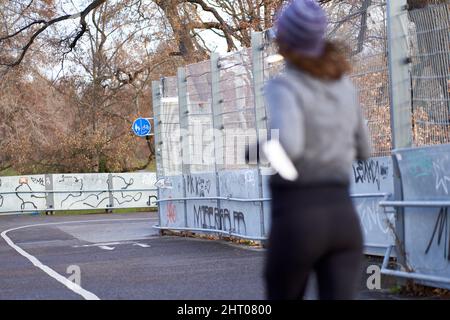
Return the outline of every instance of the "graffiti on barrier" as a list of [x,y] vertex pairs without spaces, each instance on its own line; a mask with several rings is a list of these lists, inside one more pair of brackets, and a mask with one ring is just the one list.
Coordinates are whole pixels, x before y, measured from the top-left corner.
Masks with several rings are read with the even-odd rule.
[[450,261],[450,244],[448,228],[448,209],[447,207],[441,208],[438,214],[433,230],[432,234],[424,254],[428,254],[430,250],[436,237],[437,246],[441,246],[442,241],[444,236],[443,250],[444,252],[444,258]]
[[372,232],[370,231],[376,230],[380,231],[384,234],[388,234],[390,231],[390,224],[393,224],[393,215],[390,216],[381,214],[379,204],[378,206],[378,201],[368,199],[364,199],[357,204],[356,207],[360,217],[361,224],[365,233]]
[[109,200],[109,195],[108,191],[101,191],[99,192],[86,194],[84,191],[84,179],[77,176],[67,175],[62,175],[58,182],[58,183],[62,183],[67,182],[72,184],[80,192],[69,193],[60,203],[61,207],[69,208],[69,209],[78,204],[86,205],[91,208],[97,208],[104,202]]
[[371,183],[375,184],[380,191],[380,184],[382,179],[387,179],[389,172],[389,167],[385,165],[380,164],[378,160],[371,159],[366,161],[357,161],[353,166],[353,171],[354,181],[356,184],[361,183]]
[[[21,202],[20,208],[23,210],[32,207],[31,209],[37,209],[38,207],[35,202],[34,199],[45,199],[45,195],[40,195],[32,193],[34,191],[33,190],[29,184],[29,180],[25,177],[21,177],[19,180],[19,184],[20,185],[15,188],[17,198],[19,198]],[[21,192],[25,192],[26,193],[21,193]]]
[[124,191],[120,191],[120,196],[116,196],[116,192],[114,192],[114,194],[113,199],[120,205],[124,204],[125,203],[135,202],[139,201],[142,197],[142,192],[137,192],[133,194],[130,194],[130,192],[125,190],[129,190],[127,189],[134,184],[134,180],[135,179],[131,178],[127,181],[124,177],[118,175],[114,175],[113,177],[112,175],[113,184],[114,188],[118,188]]
[[438,159],[435,161],[433,161],[433,172],[435,180],[435,187],[436,191],[437,191],[443,190],[447,195],[449,191],[448,184],[449,180],[450,182],[450,178],[448,175],[448,165],[446,165],[447,159]]
[[[175,223],[176,221],[177,216],[176,213],[176,207],[174,203],[172,202],[168,202],[167,205],[167,219],[168,223]],[[169,198],[171,198],[170,196]]]
[[[108,180],[105,180],[104,191],[94,192],[85,192],[85,183],[83,178],[73,175],[62,175],[61,179],[57,182],[62,183],[66,181],[71,181],[71,183],[79,191],[70,193],[61,201],[61,207],[71,208],[76,205],[81,204],[93,208],[97,208],[106,202],[109,202],[109,193],[111,188]],[[142,198],[142,192],[138,192],[130,193],[129,189],[135,183],[133,178],[126,179],[118,174],[111,177],[113,187],[119,191],[112,192],[114,201],[120,205],[127,203],[136,202]]]
[[157,205],[157,200],[158,200],[157,196],[153,195],[150,195],[148,198],[148,200],[146,204],[148,205],[146,206],[152,207],[156,207]]
[[199,197],[204,197],[210,193],[211,185],[211,180],[201,177],[195,177],[187,174],[186,179],[186,188],[187,192],[194,195],[194,194]]
[[[57,210],[84,209],[111,207],[115,204],[122,207],[135,207],[156,206],[157,196],[153,190],[155,175],[149,174],[145,175],[139,174],[106,174],[65,174],[13,177],[0,177],[0,211],[45,210],[48,206]],[[145,192],[145,200],[143,191],[148,188],[149,193]]]
[[247,231],[246,228],[245,218],[243,213],[239,211],[232,211],[228,209],[224,208],[220,208],[204,205],[198,206],[194,205],[194,221],[195,227],[200,227],[204,229],[208,229],[221,230],[232,232],[245,235]]
[[[45,194],[37,192],[33,189],[32,185],[36,184],[40,184],[36,178],[29,179],[28,177],[20,177],[18,181],[18,185],[14,187],[14,197],[19,200],[19,205],[16,209],[21,210],[38,209],[38,204],[36,201],[39,199],[45,199]],[[0,193],[0,209],[5,203],[5,196]],[[0,179],[0,189],[2,186],[2,179]]]
[[31,177],[31,181],[36,184],[38,184],[42,186],[45,186],[44,182],[44,178],[40,177],[39,178]]

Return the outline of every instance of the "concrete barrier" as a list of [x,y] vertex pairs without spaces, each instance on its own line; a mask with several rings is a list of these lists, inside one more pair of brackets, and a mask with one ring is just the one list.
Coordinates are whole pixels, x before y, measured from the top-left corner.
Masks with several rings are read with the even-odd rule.
[[12,214],[42,211],[75,210],[156,207],[157,191],[155,186],[156,178],[155,173],[101,173],[97,174],[55,174],[0,177],[0,214]]

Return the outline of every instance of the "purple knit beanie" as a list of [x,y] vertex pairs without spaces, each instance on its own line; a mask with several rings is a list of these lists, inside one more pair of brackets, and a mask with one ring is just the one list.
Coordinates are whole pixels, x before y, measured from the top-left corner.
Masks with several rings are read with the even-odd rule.
[[285,45],[294,52],[310,57],[320,57],[324,51],[327,26],[327,19],[325,11],[321,7],[315,0],[294,0],[280,13],[276,23],[276,33],[277,41]]

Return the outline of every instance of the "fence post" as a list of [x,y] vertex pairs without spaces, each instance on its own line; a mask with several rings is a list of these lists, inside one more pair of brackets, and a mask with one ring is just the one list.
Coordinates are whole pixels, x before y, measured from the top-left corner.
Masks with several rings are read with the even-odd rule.
[[156,175],[157,179],[161,178],[164,174],[163,170],[162,155],[162,151],[161,144],[162,146],[161,135],[161,130],[160,126],[162,122],[160,118],[161,110],[161,90],[160,81],[152,81],[152,101],[153,111],[154,133],[155,154],[156,164]]
[[[186,71],[185,67],[179,67],[177,73],[178,98],[179,110],[180,138],[182,172],[183,188],[183,198],[186,198],[186,182],[187,177],[190,173],[190,163],[189,136],[189,114],[187,98],[187,84]],[[184,207],[184,211],[185,227],[188,227],[187,218],[187,201],[183,199]]]
[[[216,180],[216,193],[217,197],[220,197],[220,183],[219,168],[223,168],[224,161],[223,152],[223,124],[221,114],[223,111],[223,101],[221,96],[220,98],[220,57],[218,53],[212,53],[210,57],[211,67],[211,80],[212,118],[214,146],[214,168]],[[221,201],[217,199],[217,207],[220,212],[221,205]],[[218,158],[220,158],[220,163],[218,163]]]
[[45,190],[48,191],[52,191],[45,194],[46,196],[46,209],[47,207],[46,213],[47,215],[53,213],[54,205],[54,194],[53,175],[51,174],[45,174]]
[[[411,80],[409,67],[410,61],[408,39],[408,31],[407,0],[387,0],[387,7],[388,49],[389,69],[390,91],[391,135],[392,133],[392,149],[412,147],[412,125],[411,118],[412,114],[411,101]],[[404,227],[404,212],[402,208],[398,208],[396,216],[396,236],[397,254],[400,264],[406,265],[406,258],[404,251],[405,230]],[[393,159],[394,169],[394,200],[402,200],[402,182],[396,159]]]
[[113,181],[113,176],[110,172],[108,175],[107,181],[108,189],[109,205],[109,209],[104,210],[108,213],[112,213],[113,212],[114,204],[114,197],[112,189],[113,190],[114,190]]
[[387,4],[388,24],[387,22],[388,32],[389,74],[390,76],[391,119],[392,141],[392,146],[394,149],[412,147],[412,125],[411,118],[412,114],[411,99],[411,80],[409,67],[410,61],[410,54],[408,40],[407,0],[389,0]]
[[[261,146],[267,139],[267,119],[263,94],[264,84],[264,60],[263,56],[264,44],[264,32],[254,32],[251,34],[252,54],[252,63],[253,83],[254,97],[255,119],[256,138],[257,144]],[[260,236],[262,237],[266,234],[264,216],[264,207],[263,202],[259,202],[258,204],[260,208]],[[263,199],[263,184],[260,166],[260,161],[257,161],[257,168],[258,184],[259,198]],[[258,152],[262,149],[259,147]]]
[[[161,112],[161,85],[160,81],[152,81],[152,99],[154,127],[154,140],[155,148],[156,170],[156,179],[157,181],[163,177],[164,175],[162,157],[162,153],[161,130],[160,126],[162,122],[160,118]],[[161,218],[161,211],[158,204],[159,225],[161,226],[162,221]],[[160,193],[158,187],[157,194],[158,199],[160,199]]]

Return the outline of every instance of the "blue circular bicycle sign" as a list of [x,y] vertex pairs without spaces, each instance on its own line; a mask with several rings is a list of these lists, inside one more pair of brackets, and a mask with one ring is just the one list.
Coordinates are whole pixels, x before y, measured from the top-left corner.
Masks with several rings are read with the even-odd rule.
[[136,135],[141,137],[150,135],[151,129],[151,124],[149,120],[145,118],[139,118],[135,120],[132,126],[132,129],[133,131]]

